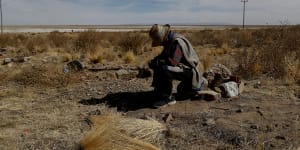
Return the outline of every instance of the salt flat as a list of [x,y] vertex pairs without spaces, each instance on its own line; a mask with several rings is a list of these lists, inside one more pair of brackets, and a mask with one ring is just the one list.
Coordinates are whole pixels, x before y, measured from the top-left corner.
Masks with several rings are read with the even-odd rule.
[[[88,30],[94,30],[98,32],[118,32],[139,31],[143,31],[147,30],[152,26],[150,25],[33,25],[26,25],[24,26],[4,26],[4,32],[7,33],[36,33],[51,32],[55,31],[64,32],[82,32]],[[241,26],[233,25],[174,25],[173,28],[177,30],[183,30],[190,29],[199,30],[210,29],[217,30],[236,27],[240,27]],[[256,28],[260,26],[258,26],[251,26],[251,28]]]

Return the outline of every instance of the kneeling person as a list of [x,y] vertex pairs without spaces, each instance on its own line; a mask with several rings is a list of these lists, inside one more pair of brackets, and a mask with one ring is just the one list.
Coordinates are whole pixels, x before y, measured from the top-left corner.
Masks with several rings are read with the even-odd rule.
[[152,85],[159,101],[155,102],[155,107],[163,106],[169,104],[175,104],[176,102],[174,97],[172,94],[172,90],[173,86],[172,82],[174,79],[181,81],[177,88],[178,97],[182,97],[191,96],[195,94],[206,86],[206,83],[201,74],[199,70],[198,66],[200,62],[198,57],[191,44],[186,38],[179,34],[174,32],[170,30],[170,25],[162,25],[154,24],[150,30],[149,35],[152,40],[152,47],[163,46],[163,52],[157,56],[149,62],[149,66],[154,72]]

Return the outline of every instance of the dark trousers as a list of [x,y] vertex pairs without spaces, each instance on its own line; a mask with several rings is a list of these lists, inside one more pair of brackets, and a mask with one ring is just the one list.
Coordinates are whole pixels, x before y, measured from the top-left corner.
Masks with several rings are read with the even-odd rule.
[[164,67],[158,67],[154,69],[153,68],[154,73],[153,76],[153,80],[152,85],[154,88],[157,95],[158,96],[162,97],[171,96],[172,94],[173,85],[172,81],[174,80],[178,80],[181,81],[177,88],[177,93],[182,93],[187,92],[192,90],[192,73],[191,69],[183,69],[183,71],[181,72],[174,72],[169,70]]

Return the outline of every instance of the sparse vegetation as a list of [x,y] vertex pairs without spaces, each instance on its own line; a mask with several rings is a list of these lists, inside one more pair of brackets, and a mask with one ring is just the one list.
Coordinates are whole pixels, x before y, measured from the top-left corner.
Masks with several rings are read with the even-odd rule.
[[[211,65],[211,57],[223,56],[227,54],[233,57],[238,65],[235,69],[238,74],[248,78],[265,74],[271,77],[278,78],[290,78],[294,80],[299,78],[299,71],[300,43],[299,45],[300,30],[300,26],[281,26],[279,27],[241,30],[237,28],[221,30],[180,31],[178,31],[187,36],[194,46],[203,45],[201,46],[209,45],[213,46],[205,56],[209,58],[204,58],[204,68],[208,67],[208,61]],[[150,41],[146,33],[134,32],[102,32],[97,32],[93,30],[86,30],[88,31],[77,33],[60,33],[55,31],[48,34],[44,33],[38,34],[14,34],[8,33],[0,36],[0,47],[13,48],[22,56],[29,56],[48,51],[64,51],[72,54],[76,53],[80,53],[93,63],[100,63],[110,61],[115,61],[118,55],[122,57],[126,63],[134,62],[134,55],[143,55],[145,49],[148,50]],[[72,60],[69,55],[65,61]],[[107,50],[109,49],[116,49],[114,50]]]
[[[299,107],[300,61],[300,26],[279,26],[244,30],[237,28],[218,30],[178,30],[191,41],[201,60],[201,70],[207,70],[215,63],[222,63],[235,73],[248,81],[244,96],[229,101],[207,102],[184,101],[165,109],[151,109],[141,110],[136,103],[141,102],[145,107],[145,101],[152,100],[149,94],[141,95],[151,90],[151,80],[126,77],[127,69],[147,66],[147,61],[161,52],[162,47],[151,48],[149,39],[146,32],[98,32],[91,30],[80,32],[64,33],[55,31],[50,33],[6,33],[0,36],[0,149],[75,149],[79,147],[80,140],[90,128],[90,122],[86,116],[99,115],[98,121],[104,121],[108,124],[98,124],[96,129],[98,134],[88,133],[91,137],[83,138],[81,142],[82,146],[109,140],[109,145],[114,139],[118,139],[119,143],[112,143],[116,146],[122,145],[151,148],[160,147],[168,149],[187,149],[208,147],[214,149],[273,149],[291,149],[299,147],[297,129],[298,131],[299,115],[297,111]],[[78,72],[64,73],[63,68],[68,62],[80,59],[90,67],[94,66],[101,71],[94,71],[88,68]],[[110,118],[105,118],[106,111],[115,109],[130,111],[125,113],[113,112],[109,115],[117,115]],[[12,63],[3,63],[5,58],[12,58]],[[125,78],[119,78],[116,72],[120,68],[120,76],[124,73]],[[101,137],[99,141],[92,139],[97,136]],[[163,137],[166,143],[160,143]],[[29,56],[28,60],[20,59]],[[85,105],[82,101],[91,103]],[[132,111],[128,107],[135,107]]]
[[148,38],[146,34],[141,33],[137,32],[130,32],[126,33],[123,33],[120,38],[118,44],[121,50],[125,52],[131,51],[135,53],[136,54],[142,54],[144,51],[145,46]]

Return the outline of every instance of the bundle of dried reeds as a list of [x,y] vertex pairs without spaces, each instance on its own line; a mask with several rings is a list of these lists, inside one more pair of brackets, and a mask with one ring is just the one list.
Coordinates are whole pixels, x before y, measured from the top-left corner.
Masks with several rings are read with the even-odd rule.
[[93,129],[85,136],[81,142],[81,147],[88,150],[93,149],[117,149],[138,150],[142,149],[149,150],[155,150],[160,149],[149,143],[158,143],[163,136],[165,130],[166,132],[166,127],[157,121],[155,120],[145,120],[125,117],[120,115],[104,115],[100,116],[94,116],[90,118],[93,123]]

